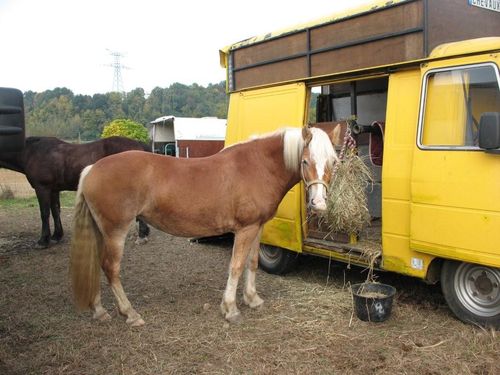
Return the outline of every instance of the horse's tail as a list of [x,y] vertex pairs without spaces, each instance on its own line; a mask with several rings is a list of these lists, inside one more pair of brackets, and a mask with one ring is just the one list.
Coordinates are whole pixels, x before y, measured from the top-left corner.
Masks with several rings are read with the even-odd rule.
[[70,272],[75,303],[78,309],[83,310],[87,309],[93,306],[95,298],[99,292],[100,284],[100,258],[103,246],[103,239],[82,192],[82,188],[83,182],[91,167],[87,166],[81,174],[77,193],[73,225],[73,231],[71,243],[70,264]]

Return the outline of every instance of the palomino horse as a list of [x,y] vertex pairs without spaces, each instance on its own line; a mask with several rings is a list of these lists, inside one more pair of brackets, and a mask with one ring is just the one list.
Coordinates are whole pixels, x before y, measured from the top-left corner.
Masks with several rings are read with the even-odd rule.
[[[101,158],[113,154],[129,150],[149,150],[148,146],[140,142],[124,137],[111,137],[84,144],[71,144],[54,137],[27,137],[23,151],[17,152],[6,152],[0,153],[0,168],[7,168],[25,174],[29,182],[36,192],[39,205],[42,224],[41,236],[37,243],[41,247],[48,247],[51,239],[59,243],[63,236],[63,229],[60,217],[60,205],[59,192],[66,190],[77,190],[78,183],[80,174],[84,167],[94,163]],[[139,222],[139,235],[142,239],[147,237],[149,229],[145,223]],[[54,231],[51,237],[50,228],[50,212],[54,221]]]
[[120,313],[126,317],[128,323],[134,326],[144,325],[144,321],[131,305],[122,287],[119,274],[125,239],[131,223],[137,215],[158,229],[176,236],[199,237],[218,235],[231,232],[235,235],[228,279],[221,306],[222,313],[229,322],[240,320],[240,313],[236,305],[236,293],[238,281],[247,262],[246,282],[243,295],[244,302],[252,308],[258,308],[263,302],[256,292],[255,277],[262,226],[274,216],[279,204],[287,191],[302,179],[307,187],[309,196],[308,203],[312,210],[325,210],[326,187],[329,182],[333,163],[337,157],[328,135],[320,129],[286,129],[229,147],[210,157],[193,159],[180,159],[133,151],[107,157],[86,168],[82,173],[78,190],[73,232],[70,267],[75,304],[81,309],[91,308],[94,312],[94,318],[103,320],[111,318],[101,304],[100,291],[100,265],[106,275],[116,299]]

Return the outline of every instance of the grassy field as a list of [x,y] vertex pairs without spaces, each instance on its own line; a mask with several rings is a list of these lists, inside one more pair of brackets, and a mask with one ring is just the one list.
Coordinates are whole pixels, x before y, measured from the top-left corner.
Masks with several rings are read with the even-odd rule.
[[[38,202],[36,196],[21,198],[0,198],[0,209],[14,209],[34,207],[38,207]],[[61,208],[69,208],[74,206],[75,197],[76,193],[71,191],[67,191],[65,192],[61,192],[60,197]]]

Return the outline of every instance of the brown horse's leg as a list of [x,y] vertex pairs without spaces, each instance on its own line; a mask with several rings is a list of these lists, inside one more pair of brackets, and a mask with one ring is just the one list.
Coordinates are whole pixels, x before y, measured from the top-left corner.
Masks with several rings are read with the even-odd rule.
[[262,226],[253,242],[251,247],[246,270],[246,280],[245,289],[243,295],[244,301],[249,307],[253,308],[257,308],[261,306],[264,302],[257,293],[255,283],[256,271],[258,267],[258,256],[260,248],[260,239],[262,231]]
[[236,293],[239,279],[241,275],[249,254],[252,245],[260,231],[260,226],[253,226],[247,227],[235,233],[232,257],[231,259],[228,279],[221,306],[221,310],[225,317],[229,322],[237,322],[241,319],[241,315],[236,305]]
[[116,299],[120,313],[127,318],[126,322],[133,326],[141,326],[145,324],[144,320],[141,317],[134,309],[128,299],[123,289],[119,276],[121,259],[123,254],[123,250],[126,236],[128,231],[129,225],[126,225],[120,234],[115,227],[113,237],[104,236],[105,248],[104,253],[102,256],[102,269],[106,275]]
[[51,195],[50,206],[51,211],[54,222],[54,231],[51,237],[52,240],[59,242],[62,238],[64,233],[60,217],[60,191],[51,191]]
[[35,186],[35,190],[40,210],[40,215],[42,222],[42,229],[40,238],[37,243],[40,247],[45,248],[49,247],[50,241],[50,190],[44,187],[40,186]]
[[135,242],[137,244],[144,244],[148,242],[148,237],[150,233],[150,229],[149,227],[144,220],[138,217],[137,216],[136,220],[138,224],[138,233],[139,237],[138,238]]

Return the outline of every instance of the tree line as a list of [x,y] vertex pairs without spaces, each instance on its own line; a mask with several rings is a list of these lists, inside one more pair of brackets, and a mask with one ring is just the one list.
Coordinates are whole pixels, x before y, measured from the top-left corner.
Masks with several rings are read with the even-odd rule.
[[172,115],[180,117],[204,117],[209,116],[221,118],[227,118],[227,110],[228,100],[225,90],[225,81],[204,87],[197,84],[187,85],[175,83],[166,88],[155,87],[148,96],[141,87],[124,94],[113,92],[102,94],[87,95],[75,94],[67,88],[57,88],[38,93],[31,91],[24,92],[24,98],[27,135],[34,136],[55,136],[63,139],[89,141],[100,138],[104,126],[115,119],[126,118],[145,125],[156,118],[166,115]]

